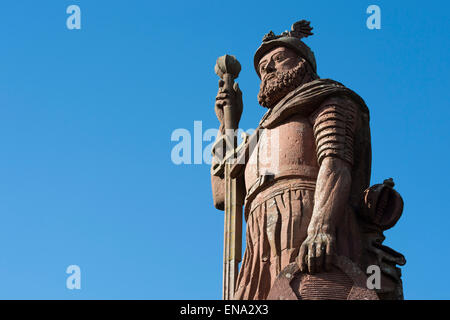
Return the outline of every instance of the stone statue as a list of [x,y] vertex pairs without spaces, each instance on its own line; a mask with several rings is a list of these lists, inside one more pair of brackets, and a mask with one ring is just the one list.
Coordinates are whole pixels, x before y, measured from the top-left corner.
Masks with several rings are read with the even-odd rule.
[[[403,212],[403,199],[393,188],[393,179],[388,179],[382,184],[369,187],[371,171],[371,146],[368,108],[361,97],[340,83],[332,80],[319,78],[314,53],[301,39],[312,35],[310,22],[303,20],[293,24],[290,30],[276,36],[272,31],[265,36],[254,57],[254,67],[261,80],[258,102],[267,110],[254,134],[246,137],[238,148],[236,132],[242,111],[242,94],[235,80],[241,67],[233,56],[220,57],[215,70],[221,78],[215,105],[216,114],[220,122],[219,134],[213,149],[213,161],[211,171],[213,197],[215,208],[231,213],[225,218],[224,287],[224,299],[403,299],[401,272],[397,265],[405,265],[404,256],[381,243],[384,239],[383,231],[393,227]],[[240,260],[240,233],[242,206],[247,225],[245,253],[237,276],[237,266]],[[379,284],[370,287],[368,270],[377,270],[381,271]]]

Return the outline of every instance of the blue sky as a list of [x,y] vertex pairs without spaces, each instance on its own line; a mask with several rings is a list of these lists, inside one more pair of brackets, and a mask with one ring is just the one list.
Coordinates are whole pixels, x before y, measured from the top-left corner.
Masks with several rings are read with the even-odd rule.
[[[257,103],[258,79],[253,69],[253,55],[263,35],[271,30],[279,34],[300,18],[311,20],[315,35],[304,41],[316,52],[319,76],[340,81],[360,94],[370,108],[373,152],[372,185],[392,176],[405,202],[404,214],[397,226],[387,233],[386,244],[406,255],[407,263],[403,270],[405,299],[450,299],[446,272],[449,265],[449,148],[449,35],[448,2],[440,1],[356,1],[254,1],[203,1],[56,1],[12,0],[0,3],[0,38],[3,44],[0,53],[0,146],[0,299],[221,299],[223,214],[212,207],[208,165],[174,165],[171,160],[171,134],[177,127],[193,131],[194,121],[202,121],[203,130],[219,126],[213,110],[218,78],[214,73],[215,58],[226,53],[235,55],[243,66],[238,81],[245,97],[241,128],[255,128],[264,111]],[[66,290],[66,267],[73,264],[79,265],[82,273],[82,290]],[[380,5],[382,16],[382,30],[368,30],[366,8],[372,4]],[[66,8],[73,4],[79,5],[82,13],[82,30],[68,30]]]

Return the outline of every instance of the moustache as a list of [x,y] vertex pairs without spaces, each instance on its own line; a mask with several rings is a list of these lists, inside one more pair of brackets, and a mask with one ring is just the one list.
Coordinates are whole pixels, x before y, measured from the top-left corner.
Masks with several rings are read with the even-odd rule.
[[274,72],[272,73],[270,73],[264,76],[263,78],[263,82],[267,82],[266,81],[271,79],[275,77],[276,77],[276,73]]

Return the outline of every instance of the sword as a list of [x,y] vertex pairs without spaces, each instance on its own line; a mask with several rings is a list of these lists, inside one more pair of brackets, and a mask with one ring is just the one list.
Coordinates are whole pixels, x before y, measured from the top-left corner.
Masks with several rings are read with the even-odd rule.
[[[242,206],[238,201],[237,188],[236,179],[231,178],[231,169],[237,153],[237,140],[236,131],[238,128],[238,120],[233,109],[233,105],[228,104],[223,107],[224,115],[225,134],[223,138],[227,147],[225,152],[224,165],[225,200],[224,207],[224,237],[223,268],[223,299],[228,300],[233,299],[236,287],[238,272],[238,266],[241,260],[242,250]],[[238,77],[241,67],[237,59],[233,56],[225,55],[217,59],[215,70],[216,74],[224,81],[223,89],[233,90],[234,79]]]

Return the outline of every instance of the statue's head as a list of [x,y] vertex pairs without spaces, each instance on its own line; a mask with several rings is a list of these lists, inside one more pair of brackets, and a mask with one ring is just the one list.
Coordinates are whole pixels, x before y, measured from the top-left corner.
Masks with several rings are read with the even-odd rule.
[[293,24],[292,31],[283,33],[277,37],[272,31],[263,38],[263,42],[255,54],[254,61],[255,68],[258,75],[261,79],[260,91],[258,95],[259,102],[263,107],[271,108],[290,92],[299,86],[305,83],[318,78],[316,71],[316,64],[313,52],[299,39],[312,35],[309,22],[303,20]]

